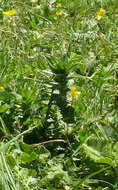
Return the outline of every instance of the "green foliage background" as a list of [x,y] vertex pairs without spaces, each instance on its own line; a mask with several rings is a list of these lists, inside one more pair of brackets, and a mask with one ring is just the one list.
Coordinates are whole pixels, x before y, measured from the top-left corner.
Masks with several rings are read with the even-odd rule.
[[[91,190],[118,190],[118,90],[118,5],[117,0],[23,0],[14,0],[8,1],[4,0],[0,0],[0,103],[0,189],[5,190]],[[76,98],[71,98],[70,87],[75,87],[80,92],[80,96]],[[18,14],[11,16],[4,16],[2,11],[7,11],[15,8]],[[100,19],[97,18],[96,13],[100,8],[104,8],[107,13]],[[56,14],[61,11],[62,15]]]

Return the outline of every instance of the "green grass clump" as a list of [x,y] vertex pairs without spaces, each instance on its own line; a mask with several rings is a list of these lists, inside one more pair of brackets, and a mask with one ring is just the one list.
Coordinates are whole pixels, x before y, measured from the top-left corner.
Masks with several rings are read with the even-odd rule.
[[51,0],[13,0],[9,1],[1,0],[0,17],[0,34],[1,38],[0,43],[0,175],[0,189],[5,190],[92,190],[118,190],[118,102],[118,33],[118,21],[117,0]]

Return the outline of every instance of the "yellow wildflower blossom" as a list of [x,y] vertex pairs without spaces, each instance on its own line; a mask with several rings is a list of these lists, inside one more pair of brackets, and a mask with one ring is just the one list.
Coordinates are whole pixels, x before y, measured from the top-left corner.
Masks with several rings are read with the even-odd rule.
[[3,91],[4,89],[4,87],[2,86],[0,86],[0,91]]
[[56,10],[56,15],[59,16],[63,15],[63,11],[62,10],[58,10],[57,12]]
[[82,93],[75,88],[76,87],[71,87],[70,89],[70,93],[72,98],[76,98]]
[[16,14],[16,9],[11,9],[13,10],[5,11],[4,10],[3,15],[8,16],[12,16]]
[[97,13],[97,18],[99,19],[104,16],[105,16],[106,12],[106,10],[102,8],[101,7]]
[[60,4],[59,2],[56,6],[57,8],[61,8],[62,6],[61,2]]

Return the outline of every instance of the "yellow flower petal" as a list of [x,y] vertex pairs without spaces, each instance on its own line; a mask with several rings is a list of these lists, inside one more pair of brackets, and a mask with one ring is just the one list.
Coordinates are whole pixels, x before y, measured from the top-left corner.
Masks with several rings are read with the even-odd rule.
[[16,14],[16,9],[11,9],[13,10],[5,11],[4,10],[3,15],[8,16],[12,16]]
[[75,88],[76,87],[71,87],[70,89],[70,93],[72,98],[76,98],[82,93]]
[[106,10],[102,8],[101,7],[97,13],[97,18],[99,19],[104,16],[105,16],[106,12]]

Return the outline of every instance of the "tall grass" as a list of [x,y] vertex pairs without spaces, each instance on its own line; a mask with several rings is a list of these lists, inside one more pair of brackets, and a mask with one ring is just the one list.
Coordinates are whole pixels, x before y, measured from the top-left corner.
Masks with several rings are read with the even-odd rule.
[[117,1],[113,0],[72,0],[27,0],[23,1],[13,0],[9,1],[1,0],[0,17],[0,34],[1,38],[0,47],[0,175],[0,189],[5,190],[76,190],[80,189],[95,190],[105,190],[118,189],[118,145],[117,141],[118,137],[117,131],[118,115],[118,67],[117,46],[118,42],[117,33],[118,28],[117,19]]

